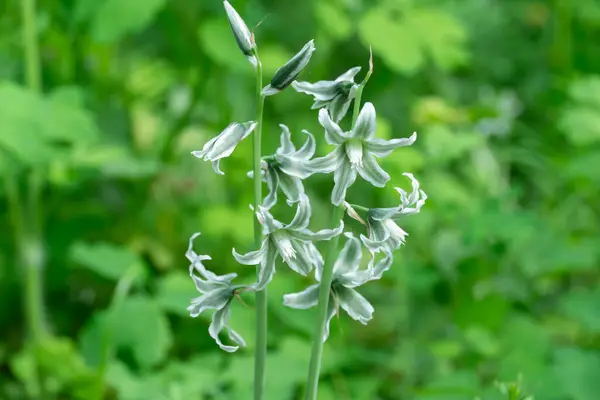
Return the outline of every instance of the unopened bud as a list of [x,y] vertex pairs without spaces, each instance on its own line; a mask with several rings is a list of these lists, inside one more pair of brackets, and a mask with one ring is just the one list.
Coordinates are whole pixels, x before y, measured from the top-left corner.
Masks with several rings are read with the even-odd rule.
[[275,94],[289,86],[307,65],[314,51],[315,51],[314,40],[311,40],[291,59],[284,65],[278,69],[272,79],[270,84],[263,89],[262,94],[266,96]]
[[242,52],[248,57],[253,64],[255,64],[255,43],[252,34],[241,17],[227,0],[225,0],[224,5],[232,32],[237,43]]

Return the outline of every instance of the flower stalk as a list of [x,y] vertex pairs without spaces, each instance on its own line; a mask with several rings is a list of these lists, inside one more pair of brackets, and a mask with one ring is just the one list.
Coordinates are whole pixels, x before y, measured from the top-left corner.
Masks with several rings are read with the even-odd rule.
[[[336,257],[339,240],[339,236],[335,236],[330,242],[326,256],[319,289],[317,322],[314,334],[305,395],[305,400],[316,400],[317,398],[320,371],[324,340],[323,339],[328,323],[328,312],[331,287],[333,276],[333,264]],[[356,124],[360,109],[362,94],[364,87],[368,81],[372,73],[373,65],[371,56],[369,64],[369,71],[357,89],[354,101],[354,106],[352,124],[352,129]],[[343,198],[341,204],[335,207],[332,216],[331,226],[335,226],[343,217],[345,210]]]
[[[266,287],[261,290],[256,291],[255,296],[256,318],[256,335],[254,369],[254,400],[263,400],[266,382],[267,329],[268,327],[267,312],[268,314],[267,293]],[[255,47],[256,97],[257,105],[256,126],[253,136],[253,191],[254,195],[253,204],[256,211],[261,204],[262,200],[261,150],[261,139],[265,96],[262,93],[263,84],[262,69],[262,65]],[[254,242],[255,248],[260,248],[262,241],[262,227],[256,215],[254,215]],[[257,268],[257,281],[260,277],[260,264]]]

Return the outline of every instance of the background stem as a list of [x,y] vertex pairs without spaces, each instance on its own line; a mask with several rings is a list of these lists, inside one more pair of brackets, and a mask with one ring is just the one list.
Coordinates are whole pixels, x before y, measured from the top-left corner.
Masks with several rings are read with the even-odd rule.
[[[263,400],[266,380],[267,331],[267,287],[255,293],[256,321],[256,335],[254,377],[254,400]],[[261,94],[262,88],[262,65],[257,54],[256,57],[257,62],[256,69],[257,124],[253,136],[253,169],[254,177],[253,181],[254,187],[254,210],[258,211],[258,206],[262,204],[262,185],[261,162],[261,135],[262,131],[264,103],[265,97]],[[254,243],[256,248],[260,248],[263,237],[262,232],[262,227],[254,214]],[[260,270],[260,264],[257,268],[257,276]]]
[[[339,235],[330,240],[322,275],[319,289],[318,308],[317,324],[313,338],[313,343],[310,361],[305,400],[317,400],[319,377],[323,347],[323,337],[327,321],[327,315],[331,286],[333,275],[333,266],[339,242]],[[354,105],[352,121],[352,128],[354,127],[358,118],[360,110],[363,89],[372,73],[372,59],[371,57],[369,71],[362,82],[357,89]],[[343,218],[345,208],[343,202],[334,209],[330,226],[334,227],[339,225],[339,221]]]

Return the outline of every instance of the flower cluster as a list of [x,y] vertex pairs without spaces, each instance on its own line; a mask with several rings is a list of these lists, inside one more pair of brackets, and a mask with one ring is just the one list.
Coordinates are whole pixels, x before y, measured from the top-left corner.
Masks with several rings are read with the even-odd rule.
[[[408,234],[396,222],[404,216],[419,213],[427,198],[414,176],[405,172],[412,184],[411,192],[396,188],[400,196],[400,204],[389,208],[370,208],[348,202],[347,192],[359,175],[373,186],[384,188],[391,177],[380,167],[377,159],[385,157],[398,148],[412,145],[416,140],[416,132],[407,138],[383,139],[376,137],[376,112],[372,103],[365,103],[349,131],[343,131],[338,124],[344,118],[354,101],[355,114],[359,111],[362,90],[372,71],[372,61],[366,78],[359,84],[353,82],[361,67],[354,67],[334,80],[312,83],[294,81],[310,61],[315,48],[312,39],[303,49],[277,71],[269,84],[259,92],[262,100],[291,86],[297,91],[314,97],[313,109],[318,109],[318,121],[324,129],[324,140],[335,147],[329,154],[315,158],[316,140],[310,132],[304,131],[306,139],[299,149],[293,144],[291,129],[281,124],[280,146],[274,154],[254,159],[256,172],[260,171],[261,177],[255,177],[253,172],[248,173],[258,187],[262,179],[270,190],[265,197],[256,201],[255,216],[262,227],[261,247],[243,255],[232,249],[233,258],[242,265],[259,265],[256,281],[246,285],[232,284],[237,274],[218,275],[206,269],[203,263],[211,257],[197,254],[192,250],[192,242],[199,234],[192,235],[186,255],[190,262],[190,275],[202,296],[193,299],[188,309],[192,318],[209,309],[215,310],[208,332],[223,350],[231,352],[244,345],[243,339],[227,325],[233,301],[241,292],[261,292],[273,280],[279,259],[293,271],[307,277],[314,269],[316,283],[297,293],[286,294],[283,299],[285,305],[298,310],[318,306],[320,300],[329,297],[323,341],[329,336],[329,322],[341,307],[355,321],[365,324],[372,318],[374,308],[356,289],[371,281],[380,279],[393,263],[394,252],[404,243]],[[358,237],[344,230],[344,220],[333,220],[331,229],[323,229],[315,232],[309,229],[312,211],[303,181],[314,174],[333,174],[334,185],[330,201],[336,208],[345,207],[348,215],[366,225],[366,232]],[[193,152],[194,156],[213,163],[214,171],[220,174],[219,162],[233,153],[238,143],[252,133],[260,135],[260,125],[252,121],[241,124],[233,122],[220,134],[206,143],[202,150]],[[229,3],[224,3],[231,27],[239,47],[257,69],[261,70],[254,38],[241,18]],[[280,188],[288,205],[296,208],[294,217],[289,224],[282,223],[273,216]],[[324,260],[315,242],[332,241],[332,260]],[[233,345],[224,345],[217,336],[225,328]],[[336,257],[337,238],[343,234],[347,239]],[[370,258],[365,268],[360,268],[364,253]]]

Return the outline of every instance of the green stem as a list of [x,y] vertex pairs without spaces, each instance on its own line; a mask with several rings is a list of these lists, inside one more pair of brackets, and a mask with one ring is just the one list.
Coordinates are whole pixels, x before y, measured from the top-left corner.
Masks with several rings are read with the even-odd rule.
[[[327,322],[327,316],[331,287],[333,276],[333,266],[336,256],[339,240],[339,235],[330,240],[328,250],[326,256],[319,289],[318,306],[317,324],[313,338],[313,343],[309,368],[305,398],[307,400],[317,400],[319,377],[323,347],[323,337]],[[372,59],[371,57],[369,71],[360,85],[357,90],[354,105],[352,123],[352,127],[354,127],[359,115],[363,90],[372,73]],[[332,216],[331,226],[334,227],[338,225],[344,214],[345,209],[343,202],[339,206],[335,207]]]
[[[268,310],[267,301],[267,288],[255,293],[256,319],[256,333],[254,375],[254,400],[263,400],[266,381],[267,332],[267,314]],[[256,56],[257,63],[256,70],[257,124],[253,136],[253,168],[254,178],[253,182],[254,194],[254,210],[258,211],[258,207],[262,202],[261,147],[261,139],[263,120],[263,114],[265,97],[261,94],[262,88],[262,65],[257,54]],[[254,240],[256,249],[260,247],[263,238],[262,231],[262,227],[255,215],[254,218]],[[260,270],[260,266],[257,266],[257,276]]]

